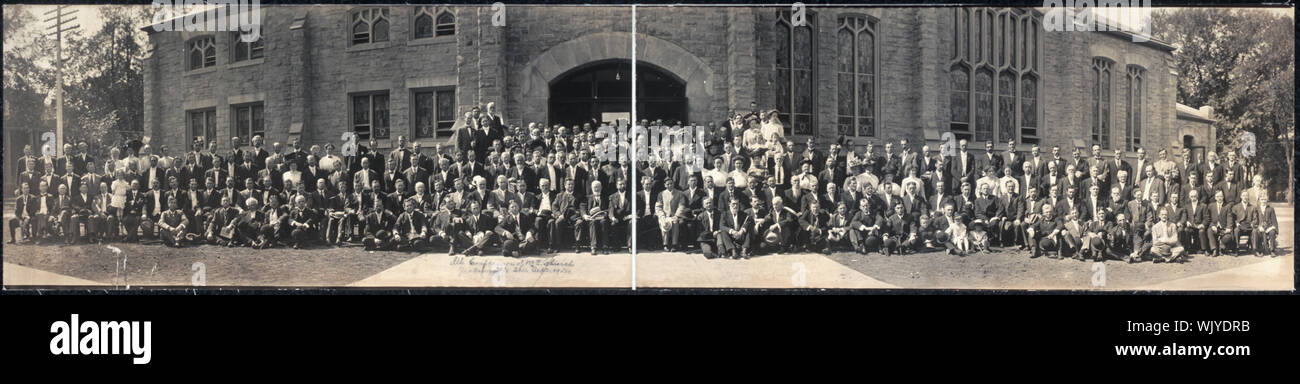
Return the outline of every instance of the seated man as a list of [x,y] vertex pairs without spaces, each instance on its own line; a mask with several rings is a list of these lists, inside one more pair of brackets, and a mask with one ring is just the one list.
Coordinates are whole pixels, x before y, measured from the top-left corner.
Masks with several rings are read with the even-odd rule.
[[261,209],[260,202],[255,198],[250,197],[245,202],[245,209],[235,221],[235,242],[258,249],[266,248],[268,241],[263,228],[267,223],[266,212]]
[[1258,197],[1257,203],[1252,211],[1252,225],[1253,229],[1251,237],[1254,248],[1256,254],[1267,254],[1272,256],[1276,256],[1275,250],[1278,225],[1276,213],[1274,207],[1268,204],[1268,199],[1266,194],[1261,193]]
[[308,244],[311,240],[319,237],[318,232],[318,221],[314,212],[309,206],[308,197],[304,194],[299,194],[294,197],[293,202],[293,208],[286,222],[289,227],[291,241],[293,249],[298,249],[303,246]]
[[507,212],[497,224],[495,232],[502,240],[502,253],[507,256],[518,257],[524,254],[531,253],[536,243],[536,231],[532,226],[534,222],[533,217],[521,211],[521,204],[519,200],[509,200]]
[[1252,243],[1248,241],[1243,247],[1238,243],[1239,239],[1243,237],[1251,240],[1254,230],[1254,215],[1251,207],[1251,203],[1248,199],[1248,192],[1241,190],[1238,194],[1239,199],[1233,208],[1233,215],[1237,222],[1235,226],[1235,232],[1232,238],[1232,243],[1237,246],[1236,253],[1238,256],[1244,252],[1251,251]]
[[367,197],[370,201],[360,220],[362,224],[362,242],[367,250],[380,250],[387,249],[394,245],[391,231],[394,219],[393,214],[385,208],[385,196],[381,189],[374,189],[368,193]]
[[230,196],[222,196],[221,201],[221,206],[213,211],[208,223],[205,232],[207,241],[212,244],[230,246],[234,239],[235,229],[234,225],[241,212],[239,208],[232,206],[233,202]]
[[1114,222],[1110,223],[1104,234],[1103,238],[1105,242],[1104,254],[1106,258],[1117,260],[1122,260],[1132,252],[1132,246],[1134,242],[1132,238],[1135,234],[1131,227],[1127,217],[1124,213],[1116,213]]
[[187,239],[188,234],[186,229],[190,224],[188,218],[179,208],[175,196],[168,197],[168,209],[161,214],[157,224],[159,236],[165,245],[172,247],[181,247]]
[[555,200],[552,204],[550,225],[548,238],[549,242],[549,248],[547,253],[553,253],[563,245],[565,240],[564,233],[569,229],[581,229],[577,222],[580,218],[576,204],[576,197],[574,194],[574,180],[571,178],[565,181],[564,191],[556,196]]
[[427,220],[414,198],[408,198],[403,201],[403,211],[397,218],[394,227],[392,237],[397,250],[413,250],[423,247],[428,236]]
[[793,243],[796,238],[800,226],[799,221],[799,215],[792,209],[786,206],[784,201],[779,197],[773,199],[772,205],[769,215],[767,227],[763,229],[763,237],[765,246],[775,249],[779,252],[788,252],[794,249]]
[[978,196],[973,207],[974,216],[970,227],[972,246],[975,251],[988,250],[991,242],[990,236],[998,233],[997,229],[1001,228],[1002,218],[1002,211],[995,196],[991,192],[996,186],[996,181],[983,184],[979,184]]
[[799,238],[799,242],[802,246],[805,252],[818,252],[826,254],[830,253],[827,243],[827,226],[829,222],[828,214],[820,208],[820,203],[818,199],[809,199],[807,209],[799,218],[799,225],[801,229]]
[[[581,218],[576,224],[585,224],[589,236],[591,253],[594,255],[609,248],[609,239],[610,225],[613,220],[615,213],[611,205],[611,199],[602,195],[602,184],[598,181],[592,181],[591,186],[591,192],[587,197],[587,201],[580,206]],[[575,238],[580,237],[575,232]]]
[[697,238],[700,250],[704,257],[710,259],[718,257],[719,255],[726,256],[731,252],[731,249],[721,249],[721,245],[715,254],[715,244],[719,245],[723,243],[718,239],[725,236],[720,216],[714,209],[714,204],[713,199],[707,197],[703,199],[701,210],[695,218],[698,223]]
[[840,201],[835,207],[835,211],[830,220],[827,236],[828,247],[833,249],[843,245],[848,245],[856,251],[857,247],[852,241],[853,237],[850,233],[852,228],[852,219],[849,215],[847,203]]
[[324,209],[325,216],[327,217],[325,229],[325,241],[329,244],[339,244],[346,238],[350,238],[355,235],[352,227],[357,219],[357,194],[353,193],[348,190],[346,181],[340,180],[337,184],[338,192],[333,196],[329,198]]
[[450,195],[443,195],[437,211],[430,216],[428,225],[429,229],[428,243],[440,246],[448,246],[448,255],[454,255],[456,252],[455,248],[457,227],[462,224],[462,220],[453,210],[453,197]]
[[884,220],[876,211],[874,204],[871,204],[869,198],[864,196],[859,202],[860,208],[851,221],[849,234],[856,251],[861,254],[867,254],[870,250],[879,248],[882,244],[881,237],[882,228],[884,225]]
[[290,216],[290,212],[287,205],[281,203],[279,195],[271,195],[263,208],[266,214],[266,224],[262,229],[267,241],[263,244],[263,248],[272,247],[282,242],[290,241],[292,229],[288,223]]
[[1208,227],[1206,231],[1206,236],[1213,256],[1219,256],[1227,250],[1235,249],[1237,242],[1235,226],[1237,222],[1231,204],[1227,202],[1223,191],[1215,191],[1214,200],[1208,207]]
[[1028,238],[1033,246],[1033,252],[1030,258],[1036,258],[1041,256],[1044,251],[1057,251],[1061,230],[1059,221],[1054,219],[1052,204],[1042,204],[1041,209],[1042,213],[1036,217],[1032,221],[1026,231]]
[[21,233],[23,238],[24,243],[31,241],[31,226],[37,205],[32,197],[29,193],[29,184],[25,181],[17,192],[14,214],[8,221],[10,238],[9,244],[15,244],[17,239],[16,233]]
[[1170,213],[1168,208],[1159,210],[1159,221],[1152,227],[1151,234],[1151,246],[1149,252],[1154,262],[1168,262],[1177,261],[1183,254],[1184,250],[1179,241],[1179,232],[1176,224],[1170,221]]
[[718,247],[721,254],[735,259],[740,258],[751,258],[750,247],[752,220],[748,212],[742,210],[740,200],[730,199],[728,205],[728,210],[722,216],[721,230],[718,236]]
[[1067,204],[1068,210],[1062,223],[1061,237],[1059,243],[1059,254],[1063,257],[1072,258],[1082,260],[1083,243],[1085,239],[1085,228],[1084,223],[1080,218],[1080,213],[1075,207]]
[[894,203],[893,213],[884,219],[882,240],[885,256],[891,256],[896,252],[904,254],[919,244],[919,235],[909,221],[909,216],[904,207],[903,203],[900,201]]
[[490,214],[481,209],[480,204],[477,200],[470,200],[464,221],[459,231],[457,242],[466,246],[464,254],[468,256],[475,255],[483,255],[485,248],[494,241],[495,235],[492,231],[496,226],[496,222]]

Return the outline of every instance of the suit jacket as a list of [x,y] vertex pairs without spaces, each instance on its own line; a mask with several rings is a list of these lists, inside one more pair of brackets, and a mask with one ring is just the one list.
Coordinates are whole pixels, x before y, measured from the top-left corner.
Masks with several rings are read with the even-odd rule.
[[1224,181],[1215,186],[1216,192],[1224,192],[1225,202],[1239,203],[1241,199],[1242,184],[1237,182],[1230,181],[1225,179]]
[[1271,206],[1265,206],[1263,212],[1257,207],[1251,208],[1250,220],[1253,229],[1258,229],[1258,227],[1271,228],[1278,228],[1278,223],[1275,208]]
[[727,231],[736,230],[745,231],[749,234],[754,233],[754,223],[749,211],[745,209],[741,208],[734,215],[729,209],[722,212],[719,216],[722,216],[720,226],[722,230]]
[[1238,220],[1234,214],[1234,205],[1226,202],[1221,207],[1216,203],[1207,204],[1207,225],[1213,226],[1217,226],[1222,230],[1233,230]]

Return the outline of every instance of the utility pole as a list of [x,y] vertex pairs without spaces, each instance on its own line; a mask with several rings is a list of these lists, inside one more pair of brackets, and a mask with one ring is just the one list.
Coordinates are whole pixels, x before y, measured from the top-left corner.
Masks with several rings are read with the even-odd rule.
[[76,17],[67,18],[79,11],[75,9],[64,12],[67,6],[59,5],[55,9],[45,12],[44,16],[55,14],[44,22],[53,22],[50,28],[54,31],[45,36],[54,35],[56,38],[56,122],[56,154],[66,156],[67,154],[61,153],[64,141],[63,94],[63,69],[64,61],[62,57],[62,37],[64,32],[69,32],[79,28],[79,24],[68,26],[64,25],[76,20]]

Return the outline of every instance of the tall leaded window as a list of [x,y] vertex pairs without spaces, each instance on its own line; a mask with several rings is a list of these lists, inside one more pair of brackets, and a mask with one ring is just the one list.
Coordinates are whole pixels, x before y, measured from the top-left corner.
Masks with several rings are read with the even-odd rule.
[[216,64],[216,57],[215,38],[211,36],[204,36],[190,40],[187,48],[188,50],[189,69],[192,70],[215,66]]
[[1093,144],[1105,149],[1110,149],[1111,109],[1111,72],[1114,62],[1108,59],[1100,57],[1095,57],[1092,62],[1091,81],[1092,85],[1091,124],[1091,139]]
[[231,40],[232,62],[236,62],[263,58],[264,54],[264,37],[259,35],[257,40],[250,42],[244,42],[241,38],[241,32],[232,32],[230,35]]
[[419,90],[414,93],[415,106],[414,111],[415,131],[413,135],[417,138],[444,138],[451,137],[452,128],[456,121],[455,110],[455,88],[446,88],[444,89],[433,89]]
[[1129,65],[1127,69],[1126,118],[1126,131],[1125,146],[1128,151],[1134,151],[1141,146],[1142,136],[1142,106],[1145,76],[1146,72],[1144,68],[1134,65]]
[[839,134],[843,136],[876,136],[876,106],[878,106],[876,72],[877,61],[876,42],[876,19],[865,16],[846,16],[840,18],[837,33],[837,126]]
[[389,41],[389,10],[386,8],[367,8],[353,11],[351,15],[351,42],[353,45]]
[[815,15],[809,11],[803,25],[793,25],[790,11],[781,11],[777,13],[776,32],[777,55],[776,60],[776,100],[778,115],[786,130],[785,134],[806,135],[813,135],[814,113],[813,85],[816,48],[813,29],[815,25]]
[[389,96],[387,92],[354,94],[351,98],[352,127],[358,138],[364,140],[372,137],[378,139],[387,139],[389,135]]
[[1017,141],[1031,144],[1038,143],[1038,106],[1037,99],[1040,67],[1037,61],[1038,43],[1038,31],[1041,27],[1041,17],[1034,11],[1015,9],[959,8],[952,11],[953,36],[949,45],[950,59],[948,80],[950,88],[950,113],[949,128],[957,138],[981,141]]

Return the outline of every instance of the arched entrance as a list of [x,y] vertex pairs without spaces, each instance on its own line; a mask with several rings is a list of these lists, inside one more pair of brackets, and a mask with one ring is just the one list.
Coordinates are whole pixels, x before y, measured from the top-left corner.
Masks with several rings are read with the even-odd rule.
[[[654,91],[644,96],[646,103],[638,106],[638,118],[658,118],[687,121],[687,118],[703,121],[720,118],[722,111],[712,107],[719,101],[715,91],[717,80],[711,68],[700,58],[673,43],[651,36],[638,34],[635,36],[639,78],[651,79],[643,73],[657,72],[664,79],[672,80],[683,85],[684,91],[682,99],[672,96],[655,96]],[[543,52],[523,66],[517,82],[522,96],[517,103],[512,103],[510,115],[519,114],[521,121],[559,123],[550,119],[556,115],[551,113],[551,86],[568,76],[593,65],[620,60],[629,64],[632,56],[632,41],[626,32],[600,32],[579,37],[559,44]],[[660,110],[675,111],[681,115],[659,114]],[[685,107],[670,107],[673,103],[685,101]],[[669,87],[646,86],[650,89],[673,89]],[[665,97],[654,101],[648,98]]]
[[[597,61],[581,66],[561,75],[550,84],[549,123],[571,126],[588,122],[612,124],[616,119],[630,119],[632,95],[632,70],[630,60],[615,60]],[[686,88],[683,81],[649,64],[641,63],[637,68],[637,81],[638,119],[688,122]]]

